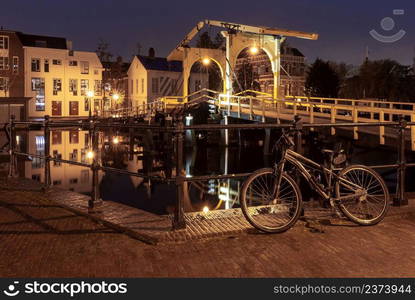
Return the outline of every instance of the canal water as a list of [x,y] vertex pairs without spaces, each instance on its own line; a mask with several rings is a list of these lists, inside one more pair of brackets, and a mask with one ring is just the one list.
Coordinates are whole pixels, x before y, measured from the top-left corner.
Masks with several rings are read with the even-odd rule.
[[[272,166],[274,155],[264,155],[264,130],[248,130],[239,132],[237,142],[233,141],[229,147],[220,146],[219,140],[220,132],[214,138],[204,133],[196,133],[192,143],[185,148],[184,167],[187,177],[199,175],[219,175],[251,172],[260,168]],[[148,133],[143,133],[139,143],[135,144],[133,150],[130,146],[127,134],[112,131],[100,135],[100,157],[104,165],[134,172],[144,173],[162,178],[175,176],[172,142],[168,139],[159,139],[160,142],[153,142]],[[172,213],[176,198],[176,187],[174,182],[169,183],[157,180],[150,180],[121,174],[100,172],[100,191],[102,200],[118,202],[159,214]],[[320,162],[324,160],[320,150],[324,148],[333,149],[341,145],[346,151],[349,164],[355,163],[368,165],[393,164],[397,162],[397,151],[386,147],[364,148],[345,138],[309,134],[305,136],[303,143],[304,155]],[[187,183],[184,206],[186,211],[200,211],[207,207],[211,210],[239,207],[239,194],[244,178],[236,179],[194,181]],[[90,144],[88,132],[75,130],[71,131],[52,131],[51,152],[55,157],[82,162],[88,162],[88,151]],[[52,185],[90,195],[91,190],[92,174],[89,168],[51,162]],[[34,180],[43,181],[43,160],[32,158],[19,164],[20,172],[25,176]],[[43,154],[45,146],[42,132],[31,131],[26,134],[25,138],[21,138],[21,143],[26,143],[30,153]],[[380,171],[392,193],[396,185],[396,170],[382,169]],[[305,201],[313,194],[303,182],[301,186]],[[407,190],[413,189],[408,180],[414,175],[414,169],[407,169]],[[271,135],[274,141],[278,133],[273,132]],[[413,156],[407,160],[413,161]]]

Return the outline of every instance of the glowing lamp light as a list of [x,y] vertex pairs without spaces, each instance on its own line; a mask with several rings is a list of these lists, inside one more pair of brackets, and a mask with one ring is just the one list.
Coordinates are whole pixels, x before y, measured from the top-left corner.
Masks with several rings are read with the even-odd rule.
[[94,158],[94,152],[92,151],[88,151],[86,155],[87,158],[90,159]]
[[118,101],[120,97],[119,94],[113,94],[112,96],[113,100],[117,101],[117,99]]
[[249,50],[252,55],[253,55],[257,54],[259,50],[258,47],[254,46],[251,46]]
[[205,213],[205,214],[209,212],[209,208],[206,206],[204,206],[203,209],[203,213]]
[[94,96],[94,92],[92,91],[87,91],[86,96],[90,98]]
[[118,137],[114,137],[112,141],[114,145],[115,144],[118,144],[119,142],[119,138]]
[[210,64],[211,60],[210,59],[206,57],[207,58],[203,58],[202,61],[203,65],[208,66]]

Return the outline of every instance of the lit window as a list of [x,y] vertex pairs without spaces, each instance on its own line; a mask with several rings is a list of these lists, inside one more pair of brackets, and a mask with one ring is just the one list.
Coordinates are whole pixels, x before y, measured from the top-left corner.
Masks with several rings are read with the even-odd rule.
[[36,107],[36,111],[45,111],[45,89],[44,78],[32,78],[32,91],[34,91],[36,92],[35,101]]
[[76,61],[69,61],[69,66],[78,66],[78,62]]
[[19,71],[19,57],[17,56],[13,56],[13,60],[12,64],[13,62],[12,68],[14,69],[12,69],[14,74],[17,74]]
[[7,57],[0,57],[0,70],[8,70],[9,68],[9,58]]
[[57,93],[62,91],[62,83],[61,79],[53,79],[53,95],[56,95],[59,94]]
[[89,80],[87,79],[81,79],[80,83],[81,95],[82,96],[86,96],[86,94],[89,88]]
[[9,47],[9,37],[7,36],[0,36],[0,49],[8,49]]
[[81,74],[89,74],[89,62],[85,61],[82,61],[80,62]]
[[69,79],[69,92],[73,94],[73,96],[77,96],[77,83],[78,83],[77,79]]
[[61,65],[62,63],[63,62],[59,59],[53,59],[52,61],[53,65]]
[[31,71],[34,72],[40,72],[40,59],[34,58],[32,58],[31,65]]

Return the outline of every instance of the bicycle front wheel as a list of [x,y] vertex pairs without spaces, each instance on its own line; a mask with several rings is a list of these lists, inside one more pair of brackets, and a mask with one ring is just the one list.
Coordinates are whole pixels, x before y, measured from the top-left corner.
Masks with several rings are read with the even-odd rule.
[[374,225],[381,221],[386,215],[389,205],[389,193],[386,185],[380,175],[372,169],[362,165],[353,165],[343,169],[339,174],[339,177],[344,178],[346,181],[339,180],[336,184],[336,194],[338,198],[352,195],[355,193],[364,193],[362,195],[343,202],[340,202],[339,207],[344,214],[352,221],[361,225]]
[[298,219],[300,215],[302,207],[302,200],[299,188],[295,181],[287,174],[283,172],[279,189],[279,194],[274,197],[272,196],[276,180],[276,176],[271,168],[267,168],[258,170],[248,177],[243,186],[241,194],[241,208],[244,215],[250,224],[256,228],[264,232],[277,233],[285,231],[292,227]]

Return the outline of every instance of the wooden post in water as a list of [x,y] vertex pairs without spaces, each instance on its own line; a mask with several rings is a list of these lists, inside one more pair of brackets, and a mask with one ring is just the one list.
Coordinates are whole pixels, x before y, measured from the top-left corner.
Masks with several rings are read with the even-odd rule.
[[[414,151],[415,151],[415,126],[413,125],[412,125],[410,130],[411,134],[411,150]],[[411,117],[411,122],[415,122],[415,114],[412,114]]]
[[8,177],[14,177],[16,172],[16,156],[14,152],[15,150],[16,139],[15,122],[15,115],[11,115],[10,118],[10,123],[9,148],[9,168]]
[[50,129],[49,125],[50,117],[47,115],[45,115],[44,120],[44,125],[43,123],[44,129],[44,135],[45,151],[44,156],[45,160],[44,171],[44,183],[43,190],[46,191],[50,188],[51,182],[50,161],[51,158],[50,153]]
[[186,223],[184,217],[184,188],[183,159],[183,141],[184,127],[182,122],[179,118],[176,128],[175,136],[176,156],[176,201],[174,209],[174,214],[173,219],[172,226],[174,230],[186,228]]

